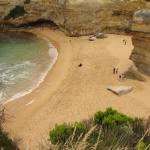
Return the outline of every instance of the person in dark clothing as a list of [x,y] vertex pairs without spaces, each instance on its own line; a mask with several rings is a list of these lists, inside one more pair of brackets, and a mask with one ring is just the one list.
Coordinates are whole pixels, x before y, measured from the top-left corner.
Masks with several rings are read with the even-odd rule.
[[124,39],[123,42],[125,46],[127,44],[127,40]]
[[116,70],[114,66],[113,70],[113,74],[115,74]]
[[83,66],[81,62],[78,66],[78,67],[82,67]]
[[114,67],[113,70],[113,74],[118,74],[118,68]]
[[119,80],[122,80],[122,74],[119,75]]

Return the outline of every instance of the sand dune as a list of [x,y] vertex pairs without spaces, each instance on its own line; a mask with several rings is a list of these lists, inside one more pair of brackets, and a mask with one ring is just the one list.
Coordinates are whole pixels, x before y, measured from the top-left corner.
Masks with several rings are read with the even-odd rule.
[[[25,145],[24,149],[29,146],[31,150],[37,149],[36,145],[42,136],[48,137],[49,130],[57,123],[79,121],[90,117],[98,110],[103,110],[107,107],[111,106],[116,109],[122,112],[132,116],[144,117],[145,118],[150,115],[150,78],[147,76],[147,82],[141,82],[134,80],[119,81],[117,76],[112,74],[112,70],[114,66],[118,66],[120,72],[126,70],[131,63],[128,58],[133,48],[130,36],[116,35],[108,35],[108,38],[98,40],[91,42],[87,41],[88,37],[81,37],[77,38],[73,37],[66,37],[61,31],[52,31],[48,29],[42,29],[38,28],[31,31],[41,36],[45,36],[58,48],[59,54],[57,63],[55,65],[39,88],[32,92],[31,94],[9,103],[6,106],[8,112],[12,117],[10,121],[4,126],[11,134],[13,136],[22,138]],[[110,92],[106,88],[110,85],[129,85],[134,87],[133,92],[119,97]],[[123,39],[127,39],[127,45],[123,45]],[[83,67],[77,67],[81,62]]]

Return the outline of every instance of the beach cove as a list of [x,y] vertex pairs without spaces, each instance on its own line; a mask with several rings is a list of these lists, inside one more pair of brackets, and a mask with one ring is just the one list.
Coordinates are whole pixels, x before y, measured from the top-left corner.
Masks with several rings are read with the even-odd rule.
[[[132,116],[147,118],[150,114],[150,103],[149,99],[150,95],[149,90],[150,82],[150,78],[146,77],[148,82],[141,82],[134,80],[127,80],[120,82],[117,76],[113,75],[112,69],[115,65],[119,66],[119,70],[125,70],[130,62],[128,59],[133,48],[130,36],[120,35],[113,35],[109,34],[107,38],[98,40],[92,42],[88,41],[88,37],[68,37],[60,31],[56,30],[52,30],[45,28],[36,28],[29,31],[40,37],[47,37],[57,49],[59,54],[57,62],[48,74],[43,83],[34,91],[28,95],[6,104],[6,108],[12,119],[5,125],[5,129],[14,137],[18,137],[22,139],[24,149],[27,147],[33,147],[30,149],[36,149],[37,143],[34,141],[40,141],[42,136],[48,135],[47,134],[51,128],[55,126],[56,123],[71,122],[87,119],[98,110],[103,110],[107,107],[111,106],[119,111]],[[120,85],[124,84],[133,86],[134,90],[132,93],[119,97],[106,90],[108,85]],[[127,44],[126,46],[122,43],[123,39],[127,39]],[[82,68],[77,66],[82,63]]]

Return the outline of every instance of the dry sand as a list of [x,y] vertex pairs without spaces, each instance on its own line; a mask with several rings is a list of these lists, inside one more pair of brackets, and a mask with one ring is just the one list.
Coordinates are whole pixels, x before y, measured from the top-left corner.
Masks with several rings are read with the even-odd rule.
[[[108,38],[96,40],[92,42],[88,41],[88,37],[80,37],[78,38],[65,36],[61,31],[52,31],[48,29],[42,29],[38,28],[31,31],[41,36],[45,36],[58,48],[59,56],[57,62],[47,76],[45,80],[40,87],[30,94],[17,100],[10,102],[6,105],[7,111],[11,116],[5,127],[13,137],[17,137],[21,138],[24,145],[24,149],[28,148],[32,150],[37,149],[37,144],[41,139],[43,137],[48,138],[49,131],[56,123],[71,122],[79,121],[91,117],[96,111],[105,109],[110,106],[122,112],[131,116],[143,117],[145,118],[150,115],[150,78],[147,76],[147,82],[141,82],[134,80],[119,81],[117,76],[112,74],[113,66],[119,66],[119,71],[127,69],[130,63],[131,63],[128,58],[133,48],[130,36],[116,35],[108,35]],[[129,85],[134,87],[134,91],[126,95],[118,97],[105,89],[110,85]],[[127,39],[127,45],[123,45],[123,39]],[[82,62],[82,68],[77,66]]]

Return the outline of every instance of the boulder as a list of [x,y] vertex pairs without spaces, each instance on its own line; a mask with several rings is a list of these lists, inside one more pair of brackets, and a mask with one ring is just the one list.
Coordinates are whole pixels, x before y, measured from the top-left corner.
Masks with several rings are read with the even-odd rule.
[[89,39],[89,41],[95,41],[96,39],[96,37],[94,36],[90,36]]
[[95,34],[95,36],[97,39],[101,39],[106,38],[106,35],[104,33],[100,32],[99,32]]
[[107,88],[108,90],[116,94],[116,95],[120,95],[119,96],[127,94],[133,90],[134,89],[130,86],[111,86]]

